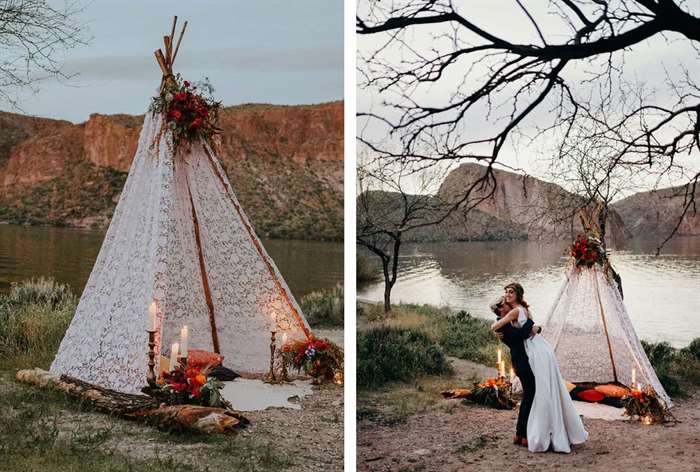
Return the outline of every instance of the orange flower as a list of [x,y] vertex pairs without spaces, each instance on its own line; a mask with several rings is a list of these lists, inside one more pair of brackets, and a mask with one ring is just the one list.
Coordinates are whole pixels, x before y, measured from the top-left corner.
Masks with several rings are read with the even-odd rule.
[[200,374],[195,377],[195,378],[200,385],[203,385],[205,382],[206,384],[206,377],[202,374],[200,372]]

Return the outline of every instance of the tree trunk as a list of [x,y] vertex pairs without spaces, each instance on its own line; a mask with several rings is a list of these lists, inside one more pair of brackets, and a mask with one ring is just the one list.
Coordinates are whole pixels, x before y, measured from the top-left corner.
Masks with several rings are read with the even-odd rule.
[[608,212],[609,212],[607,202],[605,202],[602,207],[598,214],[598,225],[600,229],[600,238],[604,248],[607,246],[606,241],[607,224]]
[[249,424],[248,420],[238,412],[217,408],[189,405],[160,405],[156,399],[145,395],[126,394],[103,388],[65,375],[59,376],[38,368],[17,371],[16,377],[18,381],[38,386],[56,389],[80,400],[87,400],[96,410],[129,419],[137,419],[168,430],[188,430],[209,433],[232,433]]
[[389,271],[389,267],[390,259],[382,259],[383,266],[384,282],[384,312],[387,313],[391,311],[391,292],[393,285],[390,276]]

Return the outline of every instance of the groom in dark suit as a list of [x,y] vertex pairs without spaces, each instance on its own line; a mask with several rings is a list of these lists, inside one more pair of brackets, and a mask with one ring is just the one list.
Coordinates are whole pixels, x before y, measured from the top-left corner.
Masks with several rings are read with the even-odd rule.
[[[523,388],[523,396],[519,411],[516,427],[516,433],[513,443],[527,446],[527,423],[535,393],[535,380],[524,346],[524,340],[542,330],[533,329],[534,322],[530,319],[519,329],[509,323],[496,331],[497,335],[501,341],[509,347],[511,354],[511,362],[515,373],[519,378]],[[511,308],[502,298],[490,306],[499,319],[508,313]]]

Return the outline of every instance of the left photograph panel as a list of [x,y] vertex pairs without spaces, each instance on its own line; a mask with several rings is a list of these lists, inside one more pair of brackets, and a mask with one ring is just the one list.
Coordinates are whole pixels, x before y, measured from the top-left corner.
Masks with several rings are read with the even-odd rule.
[[6,470],[124,470],[159,470],[174,466],[181,470],[343,470],[343,461],[343,4],[316,0],[293,6],[277,2],[236,5],[210,1],[178,5],[159,0],[127,9],[107,2],[7,1],[0,11],[3,59],[0,63],[0,383],[2,394],[0,437]]

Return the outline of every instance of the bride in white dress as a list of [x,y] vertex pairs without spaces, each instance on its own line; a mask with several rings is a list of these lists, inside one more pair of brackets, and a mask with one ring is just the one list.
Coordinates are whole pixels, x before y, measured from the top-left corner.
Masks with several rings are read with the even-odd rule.
[[[535,394],[527,425],[527,444],[530,452],[541,452],[549,450],[550,446],[554,451],[567,453],[571,451],[570,445],[584,443],[588,435],[571,399],[559,369],[558,363],[551,347],[542,336],[536,335],[524,340],[529,363],[535,378]],[[518,327],[522,326],[530,316],[526,303],[523,299],[524,290],[520,284],[514,283],[506,286],[505,302],[511,305],[512,311],[491,326],[495,331],[509,322]]]

